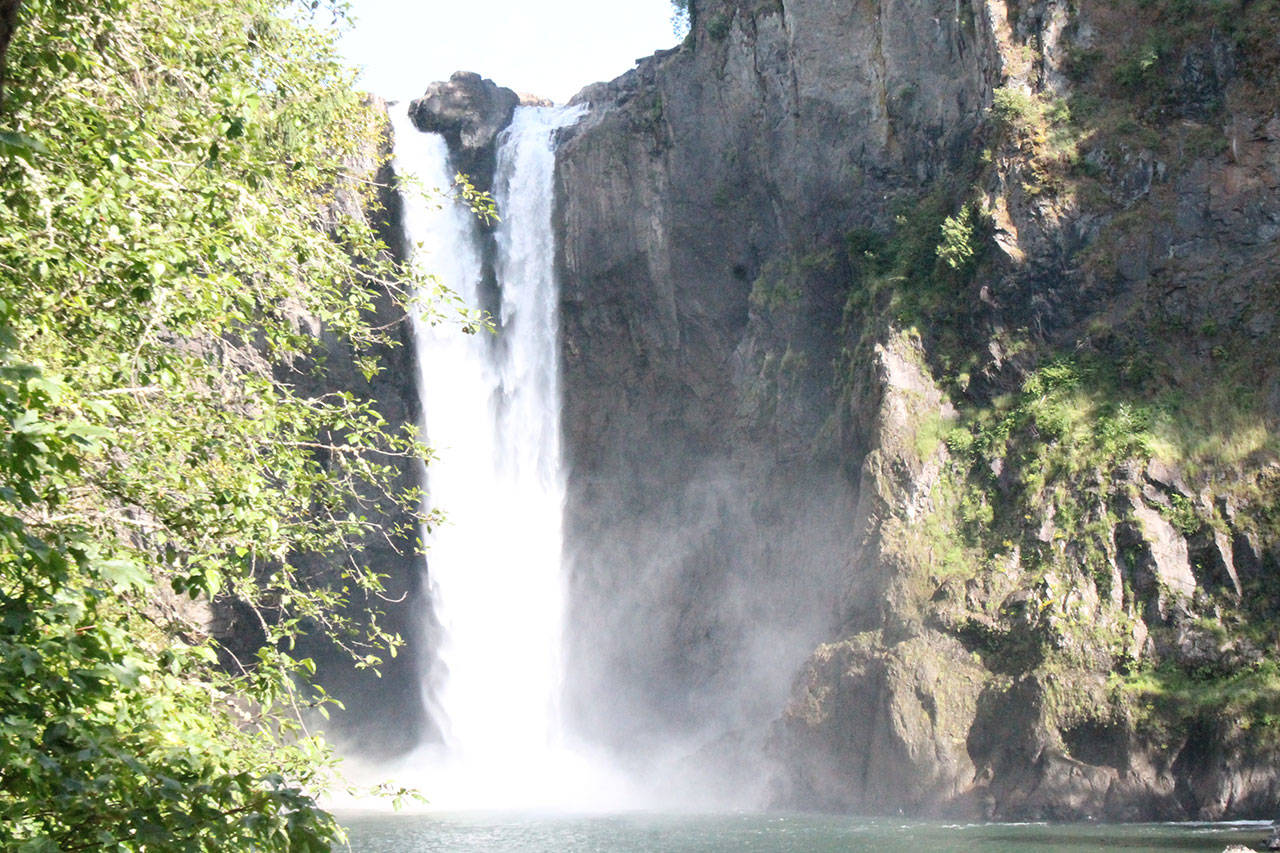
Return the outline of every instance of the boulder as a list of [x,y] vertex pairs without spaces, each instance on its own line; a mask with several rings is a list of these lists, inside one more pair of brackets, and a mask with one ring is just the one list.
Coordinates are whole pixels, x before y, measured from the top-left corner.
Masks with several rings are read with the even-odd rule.
[[421,97],[410,103],[409,115],[415,126],[423,132],[442,134],[448,143],[455,169],[468,175],[476,188],[487,191],[492,188],[497,137],[510,123],[521,98],[517,93],[473,72],[457,71],[447,81],[431,83]]

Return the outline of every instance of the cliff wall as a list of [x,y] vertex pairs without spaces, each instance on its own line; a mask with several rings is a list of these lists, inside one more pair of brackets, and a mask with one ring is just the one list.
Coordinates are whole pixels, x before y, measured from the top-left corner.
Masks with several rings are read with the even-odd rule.
[[[362,593],[350,584],[347,608],[356,614],[377,614],[378,624],[406,642],[394,656],[379,650],[377,667],[362,667],[349,649],[334,648],[331,638],[313,637],[310,652],[317,661],[317,681],[344,705],[325,726],[345,754],[369,760],[398,756],[415,745],[439,736],[425,706],[423,684],[432,680],[437,627],[432,610],[420,548],[420,525],[411,511],[390,505],[386,495],[367,495],[365,505],[350,508],[360,514],[378,506],[380,531],[353,545],[347,565],[308,566],[324,576],[338,578],[353,559],[384,578],[384,588],[378,593]],[[413,328],[405,303],[407,296],[386,282],[367,281],[374,295],[371,325],[388,330],[387,341],[361,350],[321,329],[316,330],[323,342],[322,365],[295,365],[294,381],[311,383],[317,393],[344,392],[371,401],[375,410],[390,424],[418,426],[421,422]],[[404,242],[400,194],[392,164],[392,132],[389,119],[382,129],[378,149],[366,151],[360,162],[351,164],[352,181],[371,182],[377,191],[371,197],[353,185],[339,186],[331,204],[351,215],[360,214],[372,221],[389,257],[401,263],[408,256]],[[421,463],[408,457],[387,460],[397,471],[391,491],[400,496],[422,487]],[[371,359],[382,368],[371,376],[364,373],[357,359]],[[386,105],[374,98],[374,108],[385,113]],[[334,585],[347,589],[349,585],[336,579]]]
[[756,795],[780,806],[1025,818],[1270,816],[1276,804],[1277,603],[1280,386],[1275,355],[1280,174],[1275,3],[1122,2],[702,0],[687,42],[579,95],[592,111],[562,138],[557,167],[572,594],[569,704],[581,732],[634,758],[674,740],[718,759],[699,763],[739,792],[746,777],[770,780]]
[[[396,654],[359,645],[359,637],[331,636],[323,626],[312,626],[291,654],[316,662],[315,682],[344,707],[333,707],[328,718],[312,720],[349,757],[372,761],[393,757],[438,734],[425,706],[423,684],[434,666],[435,626],[419,546],[419,522],[414,512],[401,505],[398,498],[421,487],[420,462],[410,457],[370,454],[370,464],[391,466],[385,493],[368,486],[346,509],[353,514],[372,518],[377,526],[362,540],[336,552],[293,554],[288,561],[303,583],[331,590],[342,599],[334,605],[357,625],[375,623],[406,641]],[[299,313],[291,319],[301,331],[319,340],[311,357],[274,365],[277,379],[312,397],[345,393],[368,403],[389,425],[417,425],[420,421],[412,327],[397,285],[369,277],[364,284],[371,290],[369,325],[388,332],[381,342],[361,347],[327,329],[316,317]],[[336,226],[344,217],[364,217],[373,225],[390,259],[404,259],[400,197],[391,163],[391,124],[387,121],[376,144],[351,161],[326,203],[322,221],[337,241],[342,237]],[[253,661],[263,641],[262,614],[253,612],[234,596],[224,594],[212,601],[210,629],[236,661]],[[364,590],[349,574],[355,570],[381,576],[381,590]],[[366,374],[361,359],[379,365],[380,371]],[[369,108],[385,114],[386,105],[375,98]],[[321,464],[331,464],[325,449],[316,450]],[[368,258],[352,257],[353,264],[367,268]],[[380,662],[370,667],[364,656],[375,655]]]

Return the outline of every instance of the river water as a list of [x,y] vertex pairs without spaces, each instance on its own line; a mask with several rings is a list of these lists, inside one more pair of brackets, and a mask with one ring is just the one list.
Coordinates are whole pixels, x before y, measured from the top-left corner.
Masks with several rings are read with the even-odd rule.
[[343,815],[352,853],[627,853],[850,853],[854,851],[933,853],[1040,851],[1063,853],[1093,850],[1146,851],[1189,851],[1218,853],[1233,843],[1260,850],[1269,831],[1269,823],[1067,824],[972,824],[810,815],[765,814],[669,815],[650,813],[571,816],[482,813]]

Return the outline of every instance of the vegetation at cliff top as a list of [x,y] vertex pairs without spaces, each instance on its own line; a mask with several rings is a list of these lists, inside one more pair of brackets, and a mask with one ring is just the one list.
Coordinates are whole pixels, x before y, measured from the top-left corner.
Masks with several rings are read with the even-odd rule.
[[[365,348],[381,337],[366,321],[371,282],[406,272],[392,269],[367,222],[332,202],[338,186],[360,187],[348,165],[375,146],[382,118],[362,100],[333,50],[341,3],[267,0],[26,0],[9,53],[0,128],[0,593],[0,848],[8,850],[327,850],[341,830],[313,799],[327,779],[328,752],[305,728],[308,705],[323,713],[323,694],[302,687],[313,664],[291,657],[292,638],[312,629],[340,635],[364,665],[374,666],[393,637],[363,636],[339,613],[343,590],[380,588],[353,550],[383,501],[417,507],[415,494],[388,494],[393,459],[420,451],[412,435],[395,434],[367,402],[342,393],[309,397],[298,380],[317,344],[309,322]],[[205,633],[210,609],[229,596],[253,609],[265,641],[253,660],[235,660]],[[338,582],[307,577],[289,558],[326,553],[345,567]]]

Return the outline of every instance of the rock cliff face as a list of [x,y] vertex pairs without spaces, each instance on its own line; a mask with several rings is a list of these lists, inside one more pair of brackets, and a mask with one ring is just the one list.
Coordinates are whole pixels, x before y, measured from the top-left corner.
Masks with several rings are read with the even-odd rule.
[[666,742],[698,747],[734,789],[768,769],[764,800],[795,807],[1055,819],[1271,816],[1280,798],[1277,645],[1280,557],[1280,373],[1275,356],[1280,237],[1280,145],[1274,3],[1086,2],[974,0],[700,0],[687,42],[579,95],[591,112],[563,136],[557,164],[572,600],[569,707],[586,737],[637,758]]

